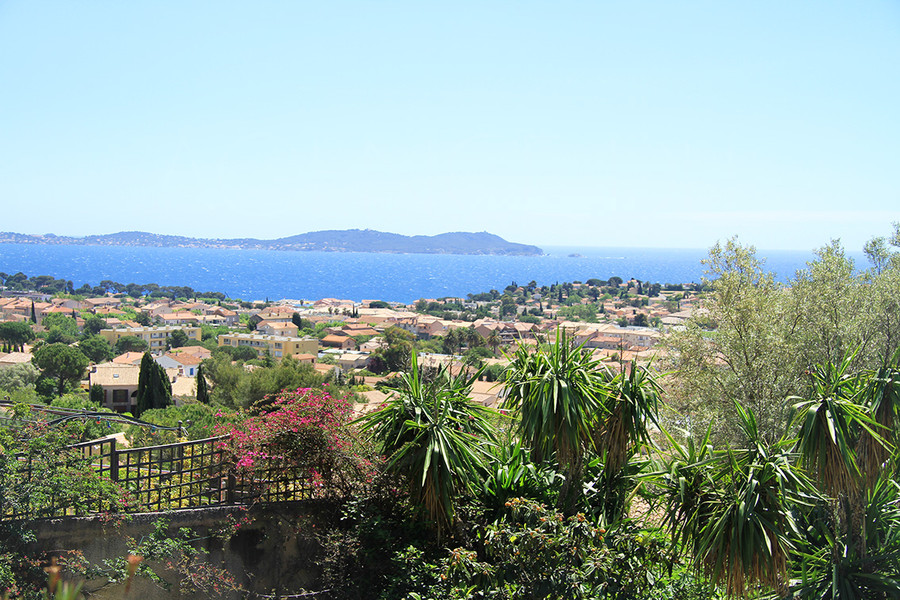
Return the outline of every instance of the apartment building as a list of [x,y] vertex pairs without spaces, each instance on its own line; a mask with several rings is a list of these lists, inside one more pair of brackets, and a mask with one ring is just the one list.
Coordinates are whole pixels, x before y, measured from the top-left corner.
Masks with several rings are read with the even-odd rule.
[[122,337],[131,336],[139,338],[148,343],[151,352],[166,350],[168,337],[175,331],[182,330],[189,340],[201,341],[201,331],[200,327],[178,326],[150,326],[148,327],[135,327],[115,329],[103,329],[98,333],[103,337],[113,346]]
[[243,346],[250,347],[256,350],[259,357],[264,358],[267,352],[272,358],[277,359],[288,357],[296,357],[300,355],[317,355],[319,342],[316,338],[308,337],[303,338],[284,336],[240,333],[218,335],[218,346],[238,347]]

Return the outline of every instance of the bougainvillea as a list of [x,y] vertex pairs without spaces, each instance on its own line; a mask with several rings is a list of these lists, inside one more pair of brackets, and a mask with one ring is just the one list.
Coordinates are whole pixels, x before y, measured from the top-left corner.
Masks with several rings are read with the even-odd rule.
[[373,466],[359,451],[358,440],[350,423],[352,416],[352,404],[348,396],[332,394],[327,385],[320,388],[302,388],[292,391],[283,391],[260,407],[257,413],[236,424],[218,428],[217,434],[228,436],[220,443],[238,475],[248,478],[254,477],[261,482],[288,479],[302,480],[315,491],[315,495],[346,495],[355,487],[370,481],[373,473]]

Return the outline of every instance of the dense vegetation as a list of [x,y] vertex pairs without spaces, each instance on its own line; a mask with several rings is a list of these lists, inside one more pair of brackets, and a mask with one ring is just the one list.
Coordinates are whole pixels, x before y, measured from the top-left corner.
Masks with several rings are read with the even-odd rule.
[[[531,349],[520,347],[504,374],[508,397],[498,413],[468,400],[475,376],[420,368],[413,341],[395,331],[393,347],[401,374],[388,384],[393,393],[381,409],[350,422],[348,396],[341,389],[323,391],[321,378],[306,366],[288,360],[248,372],[223,351],[203,365],[211,382],[210,404],[190,404],[204,422],[231,432],[234,468],[256,469],[256,461],[273,456],[336,490],[332,498],[340,518],[308,535],[316,541],[321,577],[314,592],[318,597],[399,599],[526,598],[895,598],[900,597],[900,429],[900,225],[892,238],[867,244],[871,267],[859,271],[836,242],[821,248],[815,261],[785,284],[778,284],[752,249],[730,241],[711,249],[701,309],[667,340],[667,354],[652,365],[633,363],[612,371],[560,332]],[[146,411],[145,418],[168,419],[188,406]],[[15,478],[4,480],[4,489],[14,489]]]

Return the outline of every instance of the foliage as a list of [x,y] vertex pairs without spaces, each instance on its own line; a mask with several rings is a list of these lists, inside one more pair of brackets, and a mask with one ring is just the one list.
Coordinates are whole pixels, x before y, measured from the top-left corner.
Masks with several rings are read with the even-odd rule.
[[[486,526],[482,541],[483,551],[462,547],[451,549],[429,570],[433,573],[430,586],[409,598],[432,598],[451,599],[493,597],[519,600],[597,598],[617,598],[621,599],[707,597],[704,582],[693,579],[669,552],[663,532],[642,528],[628,521],[604,529],[580,513],[567,517],[536,502],[515,497],[506,503],[502,517]],[[422,565],[424,556],[418,553],[416,562]],[[406,549],[407,555],[416,549]]]
[[[787,433],[791,408],[786,398],[803,394],[807,386],[806,374],[814,365],[835,363],[853,351],[852,369],[873,369],[887,364],[900,344],[900,258],[900,252],[891,252],[885,240],[869,242],[872,269],[861,273],[836,240],[816,251],[816,258],[784,284],[778,284],[774,273],[768,272],[752,246],[743,246],[733,239],[710,250],[706,284],[712,291],[703,301],[703,309],[690,319],[685,331],[673,333],[667,341],[675,374],[671,380],[672,402],[686,420],[677,424],[701,433],[709,422],[716,421],[718,440],[741,444],[739,420],[732,409],[732,399],[753,410],[772,443]],[[895,224],[894,241],[900,249],[900,224]]]
[[105,338],[97,335],[93,335],[83,339],[78,344],[79,350],[89,358],[92,363],[102,363],[110,360],[115,356],[113,348]]
[[0,389],[9,392],[29,387],[33,387],[39,377],[40,373],[33,363],[29,362],[7,367],[0,369]]
[[673,540],[685,543],[694,562],[713,582],[722,584],[730,596],[743,597],[752,590],[762,588],[785,594],[788,585],[787,568],[793,540],[799,533],[792,509],[805,504],[808,482],[793,467],[785,444],[770,445],[765,441],[752,412],[735,405],[748,443],[744,449],[712,452],[704,445],[683,447],[672,440],[674,452],[661,474],[660,480],[666,495],[665,521],[672,529]]
[[554,344],[533,351],[521,345],[513,357],[506,375],[508,395],[504,405],[518,414],[518,428],[523,442],[529,446],[534,461],[538,463],[554,458],[566,472],[566,483],[560,499],[571,511],[580,493],[585,454],[594,446],[595,424],[605,414],[608,374],[586,349],[574,346],[563,331],[558,330]]
[[107,321],[97,315],[89,314],[84,317],[83,335],[92,336],[98,335],[100,331],[109,327]]
[[312,365],[287,357],[272,367],[255,369],[247,372],[240,364],[232,364],[227,355],[219,355],[203,363],[205,373],[211,386],[211,401],[230,407],[248,407],[263,401],[285,389],[312,388],[320,387],[330,379],[318,373]]
[[135,416],[140,417],[146,410],[164,408],[172,402],[172,391],[171,384],[163,367],[153,359],[149,352],[145,352],[141,360],[135,412]]
[[439,534],[451,525],[456,516],[454,498],[472,489],[477,476],[483,472],[488,455],[484,445],[493,442],[493,431],[488,418],[489,410],[470,401],[468,396],[478,373],[471,378],[453,377],[442,366],[432,378],[427,378],[419,366],[415,352],[411,356],[411,370],[399,376],[392,395],[379,410],[363,416],[359,421],[387,458],[387,468],[406,479],[414,503],[420,505]]
[[[184,428],[188,441],[208,438],[218,434],[219,429],[238,420],[241,416],[233,410],[192,402],[188,402],[177,406],[173,405],[162,408],[148,410],[141,414],[141,420],[161,427],[172,428],[180,425]],[[158,429],[144,426],[130,426],[125,433],[131,446],[138,447],[174,443],[180,440],[179,435],[176,431]]]
[[0,491],[2,495],[2,514],[14,513],[32,518],[51,515],[64,508],[75,514],[87,514],[99,506],[119,506],[127,500],[127,495],[113,483],[104,478],[100,478],[90,466],[90,460],[68,446],[79,441],[84,430],[78,423],[72,423],[65,427],[51,426],[43,422],[33,420],[26,407],[17,407],[16,414],[23,419],[21,427],[16,429],[0,429]]
[[11,347],[13,351],[23,351],[24,344],[28,343],[35,338],[33,331],[29,323],[4,321],[0,323],[0,340]]
[[55,343],[60,342],[70,344],[76,341],[78,334],[78,326],[76,320],[73,315],[69,315],[62,313],[51,313],[44,317],[41,324],[47,331],[46,339],[50,343]]
[[168,338],[169,345],[173,348],[181,347],[186,345],[189,339],[186,333],[181,329],[177,329],[172,331]]
[[397,326],[390,326],[384,332],[385,345],[372,354],[382,360],[376,362],[383,365],[383,371],[392,372],[404,371],[410,369],[410,361],[414,348],[415,336]]
[[183,594],[202,594],[203,598],[232,597],[235,593],[243,591],[234,578],[227,570],[213,566],[207,557],[208,553],[205,549],[196,547],[197,534],[189,528],[180,528],[175,532],[170,531],[169,520],[160,517],[154,524],[153,530],[139,539],[129,538],[129,557],[107,562],[107,577],[114,582],[126,580],[131,572],[149,579],[162,588],[167,590],[172,586],[151,567],[154,563],[165,565],[167,569],[176,573],[178,581],[178,593]]
[[82,379],[89,362],[88,358],[80,350],[61,343],[54,343],[42,347],[34,352],[33,362],[41,371],[43,376],[56,380],[56,394],[61,397],[64,393],[67,385],[76,383]]
[[256,407],[257,413],[227,426],[217,426],[215,432],[229,437],[220,444],[237,470],[251,473],[280,471],[304,481],[311,482],[325,493],[341,496],[349,494],[359,482],[364,482],[372,478],[371,464],[354,446],[350,423],[352,403],[346,395],[333,395],[326,385],[315,389],[303,388],[278,394],[272,402]]
[[[57,425],[57,427],[65,427],[66,434],[72,441],[86,441],[96,439],[122,431],[121,424],[107,421],[101,418],[74,418],[66,421],[64,425]],[[87,395],[81,392],[67,394],[61,397],[53,399],[51,407],[55,408],[72,409],[94,413],[108,413],[113,416],[116,412],[98,405]]]
[[196,398],[199,403],[204,404],[209,404],[210,400],[208,385],[202,364],[198,366],[196,374]]
[[115,346],[116,355],[119,355],[128,352],[145,352],[149,350],[149,344],[144,340],[135,336],[123,336],[116,341]]

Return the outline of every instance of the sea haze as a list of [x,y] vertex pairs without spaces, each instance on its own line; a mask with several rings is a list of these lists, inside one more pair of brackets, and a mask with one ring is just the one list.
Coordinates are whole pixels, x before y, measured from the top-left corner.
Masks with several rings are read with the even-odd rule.
[[[306,300],[330,297],[411,302],[419,298],[457,296],[506,287],[512,280],[521,285],[534,280],[540,285],[593,278],[606,279],[613,276],[663,283],[699,282],[705,270],[700,261],[707,256],[707,250],[666,249],[545,247],[546,256],[500,256],[303,252],[177,248],[0,244],[0,270],[10,274],[20,271],[30,276],[48,275],[73,281],[76,288],[85,283],[96,285],[107,279],[124,284],[132,283],[188,286],[200,292],[219,291],[233,298],[248,300],[289,298]],[[782,279],[787,279],[814,257],[811,252],[775,251],[758,253],[767,258],[766,266]],[[857,265],[863,266],[858,254]]]

